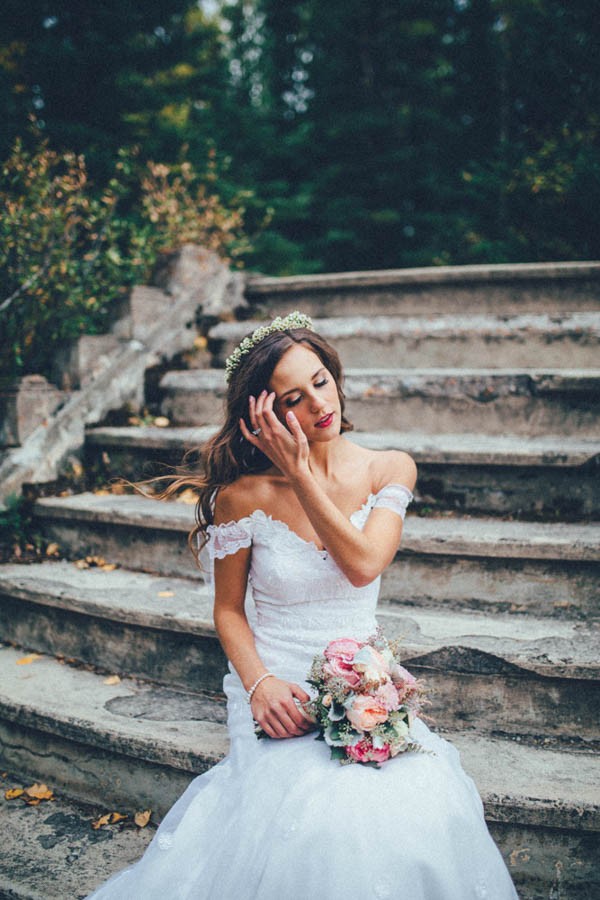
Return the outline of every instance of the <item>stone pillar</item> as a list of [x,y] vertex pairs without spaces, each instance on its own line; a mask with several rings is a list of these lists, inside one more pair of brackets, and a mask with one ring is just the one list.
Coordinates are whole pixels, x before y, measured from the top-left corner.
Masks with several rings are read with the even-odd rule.
[[64,399],[64,394],[40,375],[28,375],[17,379],[0,381],[0,447],[9,447],[20,446],[37,427],[47,421]]

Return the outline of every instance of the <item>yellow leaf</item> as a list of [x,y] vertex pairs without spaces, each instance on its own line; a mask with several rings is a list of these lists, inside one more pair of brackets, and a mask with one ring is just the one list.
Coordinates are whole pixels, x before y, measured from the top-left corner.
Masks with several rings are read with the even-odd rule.
[[58,543],[50,543],[46,548],[46,556],[51,557],[49,556],[58,555],[60,549]]
[[32,806],[36,806],[40,804],[40,799],[36,798],[27,798],[26,801],[27,805]]
[[109,824],[110,818],[110,814],[105,814],[93,822],[92,823],[92,829],[97,830],[104,825]]
[[113,824],[119,821],[127,818],[127,815],[118,813],[119,812],[113,812],[110,817],[110,824]]
[[75,567],[81,570],[89,568],[88,564],[85,559],[79,559],[74,562]]
[[99,567],[104,571],[112,571],[118,568],[117,564],[113,563],[107,563]]
[[43,658],[41,654],[33,653],[21,658],[16,661],[16,665],[24,665],[29,664],[39,659]]
[[166,598],[175,596],[175,592],[168,590],[164,590],[166,591],[162,591],[158,592],[157,596],[159,597]]
[[207,338],[203,336],[199,336],[195,338],[193,344],[194,348],[200,350],[206,350],[208,343]]
[[117,675],[111,675],[106,678],[103,683],[109,685],[114,685],[119,684],[121,680],[119,676]]
[[85,557],[85,561],[91,566],[97,566],[99,567],[105,565],[106,561],[103,557],[94,555],[90,555]]
[[150,819],[151,814],[151,810],[147,810],[145,811],[136,813],[134,817],[135,824],[141,828],[146,827]]
[[25,789],[25,793],[29,797],[38,801],[43,800],[50,800],[55,798],[52,791],[45,783],[34,783],[33,785]]
[[6,800],[11,800],[20,797],[24,792],[24,790],[20,788],[14,788],[6,791],[4,796]]
[[170,421],[167,417],[159,416],[154,419],[154,425],[157,427],[164,428],[170,426]]

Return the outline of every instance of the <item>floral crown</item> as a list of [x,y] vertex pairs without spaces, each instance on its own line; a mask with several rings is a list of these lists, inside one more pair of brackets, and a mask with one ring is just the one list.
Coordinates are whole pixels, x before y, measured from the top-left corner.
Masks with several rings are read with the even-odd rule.
[[252,334],[244,338],[227,359],[225,365],[226,380],[229,381],[233,372],[238,368],[243,356],[247,354],[265,338],[270,334],[291,329],[303,328],[314,330],[312,318],[296,310],[284,317],[277,316],[270,324],[258,327]]

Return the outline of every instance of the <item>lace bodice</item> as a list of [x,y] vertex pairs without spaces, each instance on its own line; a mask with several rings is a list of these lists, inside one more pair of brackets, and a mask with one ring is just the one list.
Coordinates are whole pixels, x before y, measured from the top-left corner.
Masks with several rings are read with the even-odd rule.
[[[296,534],[287,524],[257,509],[250,515],[239,520],[208,528],[208,555],[211,563],[243,548],[252,547],[249,577],[252,605],[248,616],[254,632],[258,650],[266,664],[276,667],[280,674],[291,666],[296,677],[305,672],[313,654],[323,648],[328,640],[342,636],[368,637],[376,626],[374,615],[379,591],[380,577],[364,587],[354,587],[327,552]],[[402,484],[390,484],[368,498],[361,508],[352,514],[350,521],[361,531],[374,508],[387,508],[404,518],[407,506],[413,498],[411,491]]]

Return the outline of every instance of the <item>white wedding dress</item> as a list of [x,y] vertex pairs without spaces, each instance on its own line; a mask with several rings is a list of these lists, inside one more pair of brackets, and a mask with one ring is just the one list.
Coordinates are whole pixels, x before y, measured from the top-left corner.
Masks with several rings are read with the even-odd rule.
[[[141,861],[109,878],[88,900],[102,900],[376,900],[514,900],[517,896],[506,866],[487,829],[482,804],[473,781],[462,771],[457,750],[417,719],[411,730],[414,738],[432,753],[403,753],[377,769],[357,764],[343,765],[330,758],[330,749],[312,733],[284,740],[256,739],[249,705],[237,674],[231,667],[223,682],[228,702],[229,755],[209,771],[196,777],[165,817]],[[380,578],[363,588],[354,588],[326,552],[299,537],[283,523],[258,510],[240,521],[210,527],[209,550],[213,560],[252,545],[250,580],[253,608],[247,609],[259,654],[270,672],[311,690],[305,682],[313,657],[332,639],[343,637],[369,638],[377,626],[374,617]],[[360,530],[374,507],[390,508],[403,517],[413,494],[403,485],[387,485],[351,516],[352,523]]]

